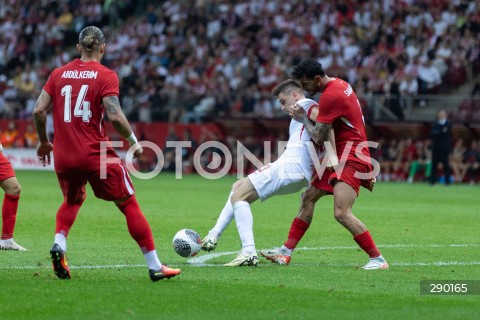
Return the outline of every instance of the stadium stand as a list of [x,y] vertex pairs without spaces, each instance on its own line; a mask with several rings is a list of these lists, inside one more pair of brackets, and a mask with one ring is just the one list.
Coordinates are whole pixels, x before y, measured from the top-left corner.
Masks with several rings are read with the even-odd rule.
[[[352,84],[362,101],[371,139],[412,139],[416,142],[426,140],[426,130],[438,107],[447,108],[456,125],[455,139],[462,137],[471,152],[479,138],[480,102],[475,85],[480,67],[480,5],[473,1],[424,0],[381,1],[367,0],[338,1],[310,0],[295,2],[285,2],[268,0],[222,1],[74,0],[27,1],[0,0],[0,106],[1,128],[5,130],[9,120],[16,120],[21,135],[29,120],[35,99],[51,70],[76,56],[75,48],[65,45],[72,42],[84,26],[93,24],[103,28],[108,42],[104,63],[117,71],[121,82],[121,101],[128,118],[142,126],[158,122],[181,123],[197,128],[193,123],[216,125],[225,137],[235,133],[234,127],[248,123],[255,127],[258,141],[284,130],[281,124],[284,117],[268,92],[274,84],[288,77],[291,67],[304,57],[317,56],[329,75],[343,77]],[[200,138],[194,128],[194,139]],[[461,92],[466,87],[471,95]]]

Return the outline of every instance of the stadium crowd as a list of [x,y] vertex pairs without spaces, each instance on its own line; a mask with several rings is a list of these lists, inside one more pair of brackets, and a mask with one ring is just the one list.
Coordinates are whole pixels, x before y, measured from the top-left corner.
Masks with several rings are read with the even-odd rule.
[[280,2],[268,0],[227,1],[170,1],[96,0],[84,1],[72,0],[28,1],[0,0],[0,115],[7,118],[27,118],[31,115],[32,100],[38,93],[49,71],[76,56],[74,48],[66,46],[85,25],[102,26],[107,37],[108,45],[104,63],[117,71],[122,83],[122,100],[127,116],[134,121],[201,122],[217,115],[274,117],[281,114],[269,95],[272,86],[288,76],[290,67],[304,57],[318,56],[329,76],[339,76],[349,81],[360,95],[381,94],[400,98],[386,101],[393,112],[402,117],[402,96],[437,92],[442,82],[454,87],[464,82],[470,66],[479,64],[480,5],[478,1],[414,0],[392,1],[356,0],[349,1],[319,0]]
[[[257,0],[235,1],[220,0],[172,1],[134,0],[58,0],[28,1],[0,0],[0,117],[6,119],[30,119],[36,98],[52,69],[77,56],[75,48],[67,45],[75,42],[73,38],[87,25],[96,25],[102,28],[107,38],[107,53],[103,62],[118,73],[121,85],[121,104],[129,120],[148,123],[153,121],[201,123],[216,117],[278,117],[283,115],[269,93],[272,87],[289,76],[291,66],[306,57],[318,56],[328,74],[348,80],[361,98],[376,94],[385,95],[384,103],[399,119],[403,119],[404,97],[427,93],[446,92],[466,81],[468,70],[480,70],[480,1],[406,0],[399,1],[355,0],[347,1],[323,0],[289,1]],[[388,160],[391,173],[383,179],[401,176],[408,180],[408,165],[400,166],[393,156],[382,153]],[[402,140],[385,142],[387,146],[408,143]],[[468,150],[479,153],[475,140]],[[365,115],[368,121],[369,109],[365,105]]]

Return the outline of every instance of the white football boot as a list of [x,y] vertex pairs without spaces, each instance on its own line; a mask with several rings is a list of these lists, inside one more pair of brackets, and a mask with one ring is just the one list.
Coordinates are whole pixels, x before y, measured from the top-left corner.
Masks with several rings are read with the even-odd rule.
[[10,250],[23,251],[27,251],[27,249],[19,245],[11,238],[11,239],[4,240],[0,240],[0,250]]
[[386,269],[390,268],[389,267],[387,261],[381,256],[380,256],[376,258],[370,258],[368,263],[364,266],[363,265],[362,269],[367,270]]
[[230,262],[226,264],[223,265],[226,266],[233,267],[240,266],[254,266],[256,267],[258,263],[258,257],[256,253],[254,254],[246,254],[240,253],[235,259]]

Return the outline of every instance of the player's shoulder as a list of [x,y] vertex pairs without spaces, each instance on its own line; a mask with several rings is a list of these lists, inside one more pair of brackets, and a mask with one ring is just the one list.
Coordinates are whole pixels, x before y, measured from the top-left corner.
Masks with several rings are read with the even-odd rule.
[[113,70],[109,68],[108,67],[101,64],[98,64],[98,68],[97,70],[101,72],[101,74],[105,76],[106,77],[118,77],[117,73]]
[[299,100],[296,102],[304,108],[307,109],[313,106],[319,105],[317,103],[317,102],[311,99],[307,98],[304,98]]

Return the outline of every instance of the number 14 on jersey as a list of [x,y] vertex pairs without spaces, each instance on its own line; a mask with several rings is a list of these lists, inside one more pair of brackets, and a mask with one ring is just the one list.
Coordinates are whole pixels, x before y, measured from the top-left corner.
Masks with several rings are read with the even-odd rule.
[[[73,113],[75,117],[81,117],[83,122],[89,122],[90,118],[92,115],[90,108],[90,102],[84,100],[86,96],[88,89],[88,85],[82,85],[77,97],[75,104],[74,111]],[[65,97],[64,108],[64,122],[71,122],[72,118],[71,117],[72,93],[73,89],[71,85],[66,85],[61,89],[61,94]]]

